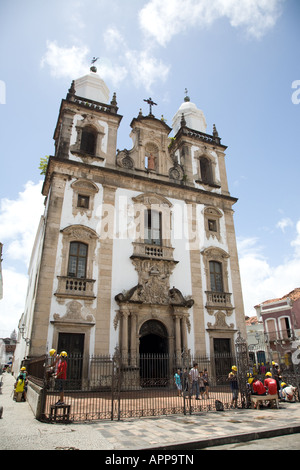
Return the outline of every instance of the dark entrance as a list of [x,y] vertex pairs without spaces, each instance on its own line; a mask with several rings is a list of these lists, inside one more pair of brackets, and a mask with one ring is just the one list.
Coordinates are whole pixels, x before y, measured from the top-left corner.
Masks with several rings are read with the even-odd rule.
[[233,364],[232,362],[231,341],[229,338],[214,338],[214,348],[215,364],[215,368],[217,383],[220,384],[226,383],[226,380]]
[[156,320],[150,320],[143,324],[140,331],[140,344],[139,348],[140,360],[140,369],[141,387],[159,387],[167,385],[169,364],[168,349],[168,342],[167,331],[164,325],[160,322]]
[[82,371],[82,367],[84,347],[84,339],[85,335],[83,334],[63,333],[59,333],[58,341],[58,345],[57,349],[59,354],[62,351],[66,351],[68,355],[67,362],[67,371],[68,389],[76,389],[81,387]]

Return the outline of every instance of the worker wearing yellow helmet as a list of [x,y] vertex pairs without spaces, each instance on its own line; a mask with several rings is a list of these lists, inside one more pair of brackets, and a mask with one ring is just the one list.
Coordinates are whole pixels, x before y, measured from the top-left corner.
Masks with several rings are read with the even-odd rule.
[[46,376],[47,388],[50,388],[52,384],[54,387],[53,377],[55,373],[57,364],[60,359],[58,355],[57,356],[57,351],[54,348],[50,349],[49,354],[50,358],[48,358],[47,366],[46,371]]
[[265,375],[266,379],[264,381],[264,385],[267,390],[269,395],[277,395],[277,383],[275,379],[273,377],[272,379],[272,374],[269,372],[268,371]]
[[238,390],[237,372],[237,368],[234,364],[234,366],[232,366],[231,371],[228,376],[229,382],[230,380],[230,385],[232,393],[232,396],[231,407],[235,406],[235,408],[237,408]]
[[67,356],[67,352],[63,350],[60,354],[60,361],[58,365],[56,376],[57,381],[59,388],[60,394],[60,398],[58,402],[55,404],[63,404],[64,402],[64,390],[67,377],[67,360],[66,362]]

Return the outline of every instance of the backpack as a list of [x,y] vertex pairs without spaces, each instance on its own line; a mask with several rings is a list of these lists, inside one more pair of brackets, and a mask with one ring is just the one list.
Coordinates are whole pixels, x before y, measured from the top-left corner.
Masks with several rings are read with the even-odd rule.
[[23,393],[25,385],[25,381],[23,379],[19,378],[16,386],[15,391],[17,393]]
[[224,406],[222,402],[218,400],[215,400],[215,403],[216,411],[224,411]]

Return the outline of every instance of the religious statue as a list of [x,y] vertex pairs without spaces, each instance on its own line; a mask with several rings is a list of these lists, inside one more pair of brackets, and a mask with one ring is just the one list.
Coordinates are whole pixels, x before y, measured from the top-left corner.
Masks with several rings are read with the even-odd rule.
[[148,164],[147,169],[150,170],[155,170],[155,161],[156,159],[151,153],[149,157],[148,155]]

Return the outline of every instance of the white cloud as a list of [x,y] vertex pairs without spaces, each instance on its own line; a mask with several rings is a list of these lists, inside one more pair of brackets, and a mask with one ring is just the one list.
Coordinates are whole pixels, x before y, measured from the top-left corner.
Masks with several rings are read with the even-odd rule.
[[300,285],[300,220],[297,224],[297,235],[290,245],[295,248],[292,256],[281,264],[276,265],[276,259],[272,264],[262,255],[263,249],[259,242],[259,239],[255,238],[237,239],[238,244],[239,260],[245,311],[246,315],[251,316],[255,315],[254,306],[266,300],[281,297]]
[[[166,65],[160,60],[154,57],[148,49],[143,49],[139,51],[128,48],[123,37],[116,28],[110,27],[103,34],[104,41],[110,53],[114,52],[117,56],[109,59],[102,56],[97,64],[98,73],[102,78],[115,86],[117,86],[129,76],[137,87],[142,86],[150,92],[153,85],[156,81],[165,82],[171,66]],[[86,46],[61,47],[55,42],[47,41],[47,50],[41,61],[41,67],[48,66],[53,77],[75,79],[89,72],[89,65],[87,57],[89,50]]]
[[208,27],[215,21],[223,17],[227,17],[232,27],[243,27],[250,37],[260,38],[265,34],[274,26],[281,12],[281,4],[286,0],[174,0],[150,0],[141,10],[139,16],[140,26],[145,33],[155,38],[160,45],[164,46],[171,40],[173,36],[182,32],[191,27]]
[[25,190],[19,193],[18,198],[13,200],[2,198],[0,208],[0,241],[4,243],[3,256],[5,256],[5,260],[22,260],[28,267],[31,251],[41,215],[43,214],[44,208],[43,202],[45,198],[41,195],[42,181],[36,184],[30,181],[25,184]]
[[56,41],[47,41],[47,50],[41,61],[41,67],[49,66],[51,75],[56,78],[65,78],[73,79],[86,74],[89,69],[89,63],[87,57],[89,50],[86,46],[61,47],[57,45]]
[[286,228],[288,227],[292,227],[293,225],[293,223],[291,219],[289,218],[282,218],[276,225],[276,227],[281,229],[284,234]]
[[121,47],[127,46],[126,45],[125,40],[121,33],[120,33],[116,27],[110,27],[105,30],[105,31],[103,35],[104,41],[106,46],[109,50],[114,52],[119,50],[121,45]]
[[3,269],[3,298],[0,302],[0,337],[10,336],[13,330],[17,328],[19,320],[23,312],[24,312],[26,295],[28,282],[28,277],[24,274],[16,272],[13,268],[9,268],[7,269]]
[[[25,184],[24,191],[19,193],[17,198],[14,200],[3,198],[0,205],[0,240],[4,243],[3,252],[3,266],[2,270],[3,280],[3,298],[0,302],[0,336],[9,336],[13,329],[17,328],[18,322],[21,315],[24,310],[27,289],[28,279],[26,274],[40,218],[44,211],[44,198],[41,193],[42,181],[36,184],[30,181]],[[18,271],[14,266],[16,261],[22,262],[24,267],[22,270],[22,264],[18,265]]]
[[169,73],[170,67],[166,65],[161,61],[150,55],[149,51],[144,50],[140,52],[136,51],[132,51],[128,50],[126,53],[126,59],[127,59],[133,80],[136,86],[144,86],[146,90],[150,92],[154,83],[159,80],[161,83],[165,82],[167,78]]

